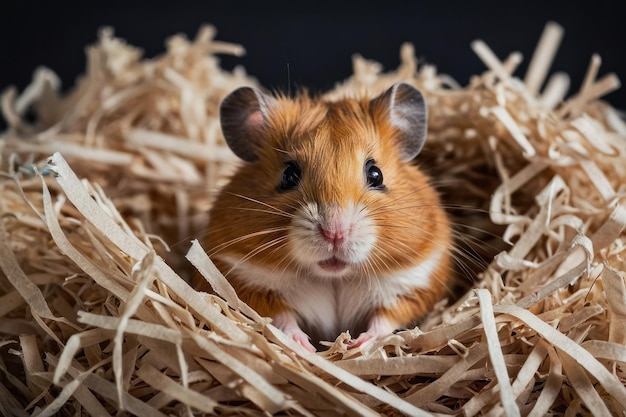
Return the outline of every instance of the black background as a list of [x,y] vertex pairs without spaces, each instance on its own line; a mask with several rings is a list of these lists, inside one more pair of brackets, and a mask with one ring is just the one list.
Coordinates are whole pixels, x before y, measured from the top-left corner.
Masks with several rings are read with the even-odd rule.
[[[168,2],[109,1],[105,2],[2,2],[0,14],[0,90],[14,84],[21,90],[28,84],[35,69],[42,65],[51,68],[60,76],[65,90],[72,87],[85,66],[85,46],[96,41],[99,27],[112,26],[117,36],[143,49],[147,58],[163,53],[165,38],[181,32],[194,37],[202,23],[210,23],[217,27],[217,39],[242,44],[248,53],[243,58],[221,57],[222,65],[228,69],[240,63],[267,88],[287,89],[287,62],[290,67],[292,83],[317,91],[329,89],[352,73],[351,58],[354,53],[381,62],[386,70],[395,69],[399,63],[399,48],[404,41],[412,42],[421,61],[435,64],[439,72],[450,74],[462,85],[467,84],[471,75],[482,73],[484,66],[471,50],[470,41],[482,38],[502,60],[512,51],[520,51],[525,59],[515,75],[522,77],[546,22],[555,21],[564,27],[565,35],[551,72],[564,70],[572,79],[570,93],[577,92],[592,54],[599,53],[603,60],[600,76],[613,71],[626,81],[625,26],[623,8],[619,1],[598,0],[582,2],[572,1],[520,1],[511,3],[492,1],[425,1],[327,2],[256,2],[214,1],[192,2],[180,0]],[[620,109],[626,109],[626,89],[621,89],[604,98]]]

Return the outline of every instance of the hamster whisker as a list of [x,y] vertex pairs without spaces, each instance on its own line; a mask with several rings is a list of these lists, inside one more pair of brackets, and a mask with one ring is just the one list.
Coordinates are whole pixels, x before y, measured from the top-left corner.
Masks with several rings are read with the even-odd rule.
[[235,193],[229,193],[232,195],[251,202],[264,206],[281,214],[287,217],[291,217],[293,216],[289,213],[276,207],[262,201],[241,194]]
[[[477,272],[481,271],[487,268],[488,264],[482,256],[472,247],[468,244],[464,245],[465,247],[459,246],[458,241],[460,240],[465,242],[465,239],[469,239],[469,237],[458,231],[452,230],[454,241],[446,244],[442,247],[447,250],[452,258],[454,264],[463,272],[466,277],[475,277]],[[477,238],[473,237],[471,238],[475,239],[476,246],[481,245],[495,250],[496,248],[484,242]],[[439,240],[435,239],[433,234],[425,231],[421,231],[426,235],[430,235],[434,239],[427,239],[438,244]],[[469,266],[472,265],[478,270],[476,272]],[[454,268],[451,267],[451,271],[454,272]]]
[[[441,201],[440,203],[422,204],[418,206],[411,206],[409,207],[423,208],[427,208],[431,207],[438,208],[442,207],[447,210],[462,210],[474,212],[484,214],[490,213],[490,211],[485,209],[478,208],[474,206],[455,203],[446,203],[445,201]],[[374,211],[381,211],[386,208],[401,200],[415,195],[429,188],[427,185],[419,189],[414,190],[390,201],[389,201],[382,205],[377,207]]]
[[[475,237],[461,233],[459,229],[477,232],[496,240],[501,241],[502,239],[501,235],[492,232],[484,228],[473,226],[465,222],[459,221],[458,216],[449,215],[450,224],[457,238],[470,239],[474,239],[476,243],[484,243],[484,241]],[[383,219],[379,218],[378,215],[390,212],[406,210],[410,209],[434,207],[436,205],[427,205],[417,205],[398,207],[393,209],[381,210],[376,209],[372,211],[372,219],[373,219],[380,223]],[[450,205],[443,205],[443,208],[448,210],[455,209],[480,214],[488,214],[489,210],[456,204],[454,205]],[[405,227],[401,224],[385,224],[384,227],[395,227],[400,228]],[[494,245],[490,248],[495,250]]]
[[[468,244],[473,244],[480,245],[481,247],[495,251],[500,251],[504,248],[497,247],[493,244],[489,243],[477,236],[472,236],[457,230],[452,229],[452,234],[455,239],[455,241],[459,241]],[[485,233],[486,236],[493,238],[501,242],[503,242],[501,237],[483,230],[479,228],[472,229],[478,231]]]
[[[283,267],[278,276],[278,281],[284,282],[285,278],[285,274],[289,269],[289,268],[297,259],[290,253],[288,252],[283,254],[278,260],[276,264],[276,270],[287,260],[288,260],[287,264]],[[284,248],[286,244],[286,235],[285,238],[280,244],[275,244],[274,247],[268,255],[273,255]],[[298,275],[301,269],[300,265],[296,263],[296,275]]]
[[373,275],[374,276],[383,270],[383,265],[384,261],[380,255],[373,250],[372,255],[366,258],[366,265],[361,265],[361,270],[366,273],[367,277],[366,277],[369,281]]
[[[484,247],[496,249],[492,245],[486,244],[478,239],[474,242],[477,244],[473,247],[468,244],[461,245],[457,242],[463,238],[462,234],[457,235],[453,234],[456,242],[458,243],[449,245],[450,254],[458,267],[464,271],[468,275],[473,275],[487,268],[488,264],[485,256],[481,256],[477,249],[476,247]],[[476,268],[476,271],[472,272],[472,267]]]
[[[393,256],[381,245],[376,245],[376,249],[389,259],[392,259],[397,266],[401,268],[403,268],[403,266],[397,258],[397,257]],[[386,270],[391,270],[391,268],[380,254],[379,253],[378,257],[382,263]],[[411,249],[408,245],[402,242],[393,242],[396,243],[400,243],[408,249]],[[404,252],[405,256],[410,254],[408,252]]]
[[482,214],[490,214],[491,212],[490,210],[484,209],[477,207],[469,205],[448,203],[442,203],[438,206],[448,210],[461,210],[470,212],[474,212]]
[[458,237],[468,238],[474,239],[478,243],[483,242],[483,240],[475,236],[467,235],[459,230],[457,230],[461,228],[475,232],[483,233],[485,235],[493,239],[503,242],[502,236],[498,235],[480,227],[472,226],[468,224],[453,223],[451,224],[453,232],[458,233]]
[[[443,206],[436,204],[413,204],[413,205],[390,207],[385,207],[381,206],[377,207],[372,210],[372,214],[381,214],[401,211],[405,210],[418,209],[426,209],[436,207],[442,207],[445,209],[450,207]],[[467,210],[477,212],[483,214],[488,212],[486,210],[478,209],[472,210],[468,208]]]
[[[298,276],[303,268],[302,263],[298,262],[298,260],[290,251],[286,251],[276,264],[279,266],[284,262],[288,260],[287,264],[283,268],[283,270],[280,277],[281,279],[292,264],[296,265],[295,275]],[[281,245],[274,248],[270,254],[273,254],[284,248],[286,244],[286,242]]]
[[230,240],[219,245],[214,248],[208,253],[209,257],[213,256],[216,254],[233,245],[249,239],[270,234],[278,232],[283,232],[289,229],[286,227],[275,227],[277,228],[272,228],[250,233]]
[[[489,244],[479,237],[467,234],[457,229],[462,228],[481,233],[490,238],[500,241],[502,240],[501,236],[497,235],[479,227],[475,227],[462,224],[460,225],[453,223],[451,231],[456,240],[460,240],[480,244],[490,249],[499,250],[496,246]],[[396,228],[404,230],[410,227],[417,228],[419,231],[419,236],[430,234],[418,224],[402,222],[394,223],[385,223],[376,218],[379,227],[386,229],[391,228]]]
[[[473,275],[468,263],[480,269],[485,269],[487,264],[479,253],[466,242],[466,247],[461,247],[456,243],[447,243],[444,247],[450,254],[453,258],[455,263],[468,275]],[[471,236],[467,236],[460,232],[452,230],[452,234],[456,241],[464,239],[467,240],[473,240],[476,246],[481,245],[490,249],[497,250],[494,246],[484,242],[478,238]],[[441,243],[432,232],[429,232],[418,226],[419,232],[418,234],[422,238],[432,243],[438,243],[441,247]],[[399,241],[394,241],[394,245],[401,245],[404,249],[404,255],[409,258],[418,256],[414,249],[406,243]],[[391,225],[383,225],[383,227],[388,227]],[[403,227],[400,224],[395,227]]]
[[359,284],[364,283],[367,285],[368,290],[372,290],[372,283],[373,277],[376,277],[375,273],[380,270],[380,268],[376,260],[368,257],[364,264],[359,265],[359,269],[356,275]]
[[288,260],[287,264],[283,267],[280,275],[278,279],[282,282],[285,278],[285,274],[289,269],[294,262],[296,267],[294,275],[300,276],[303,267],[300,263],[296,262],[297,260],[292,254],[287,253],[276,263],[279,268],[284,261]]
[[359,264],[357,272],[355,276],[359,284],[365,283],[368,287],[368,291],[372,289],[373,282],[385,268],[383,267],[384,261],[380,255],[374,251],[366,259],[363,263]]
[[267,242],[252,250],[238,260],[224,276],[226,276],[242,264],[248,261],[255,256],[264,251],[276,245],[282,244],[287,238],[286,236],[281,236],[279,237]]
[[403,199],[413,196],[413,195],[421,192],[428,189],[428,185],[427,185],[423,187],[412,191],[412,192],[405,194],[397,198],[391,200],[382,205],[377,207],[377,209],[380,209],[385,208]]
[[281,212],[276,212],[271,210],[257,209],[250,208],[232,207],[231,209],[235,210],[248,211],[259,212],[264,213],[281,216],[288,218],[293,218],[296,217],[292,214],[280,211]]

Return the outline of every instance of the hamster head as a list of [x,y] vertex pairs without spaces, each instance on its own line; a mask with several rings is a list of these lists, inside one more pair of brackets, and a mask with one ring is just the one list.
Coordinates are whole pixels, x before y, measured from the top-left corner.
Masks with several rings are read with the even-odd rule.
[[374,99],[346,99],[330,102],[302,95],[294,99],[269,96],[246,86],[235,91],[222,101],[220,116],[223,132],[229,147],[245,162],[222,191],[213,208],[208,232],[211,252],[226,262],[233,273],[247,266],[257,267],[281,276],[332,279],[363,276],[383,276],[417,264],[441,242],[447,240],[445,217],[437,211],[438,199],[424,174],[411,162],[421,149],[426,138],[427,116],[425,103],[421,93],[409,84],[399,83]]

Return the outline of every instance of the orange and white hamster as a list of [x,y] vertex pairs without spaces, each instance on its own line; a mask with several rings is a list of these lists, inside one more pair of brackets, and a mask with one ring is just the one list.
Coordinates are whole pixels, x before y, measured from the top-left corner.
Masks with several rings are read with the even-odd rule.
[[245,162],[221,191],[211,211],[205,246],[214,262],[236,289],[240,298],[310,351],[315,351],[314,342],[333,339],[346,329],[356,336],[348,345],[355,347],[384,336],[419,319],[444,296],[452,275],[450,262],[451,234],[449,222],[429,179],[412,162],[424,144],[427,131],[427,111],[423,95],[410,84],[398,83],[376,98],[347,98],[332,102],[302,94],[294,98],[269,96],[253,88],[238,88],[224,99],[220,108],[221,125],[227,144]]

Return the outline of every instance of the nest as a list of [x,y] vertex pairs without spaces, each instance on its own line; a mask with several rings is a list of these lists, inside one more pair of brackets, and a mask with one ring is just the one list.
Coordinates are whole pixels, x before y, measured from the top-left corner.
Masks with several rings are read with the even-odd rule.
[[[420,162],[434,177],[458,229],[461,265],[469,287],[455,300],[443,300],[418,327],[398,332],[363,349],[346,350],[344,333],[322,353],[309,354],[246,305],[208,259],[198,240],[216,191],[238,163],[223,142],[217,118],[219,101],[235,87],[259,84],[240,67],[228,72],[219,66],[218,53],[242,54],[242,47],[216,41],[212,27],[203,27],[195,40],[172,36],[163,55],[150,60],[105,29],[96,45],[89,48],[86,74],[67,95],[60,95],[58,78],[48,69],[37,70],[32,84],[20,94],[10,89],[2,96],[2,111],[9,127],[0,140],[0,410],[3,415],[107,415],[125,413],[141,416],[182,415],[483,415],[622,415],[626,409],[626,312],[625,253],[626,125],[616,110],[598,98],[619,86],[614,74],[597,79],[599,58],[594,56],[580,91],[565,101],[569,78],[555,73],[542,87],[563,30],[558,25],[548,24],[523,80],[512,75],[522,58],[515,52],[501,62],[481,40],[471,44],[488,69],[463,88],[430,65],[418,65],[411,45],[402,45],[400,67],[385,74],[378,63],[354,56],[354,75],[325,94],[331,98],[364,90],[374,95],[401,80],[421,88],[431,110],[428,143]],[[186,282],[196,269],[210,282],[214,293],[197,292]]]

